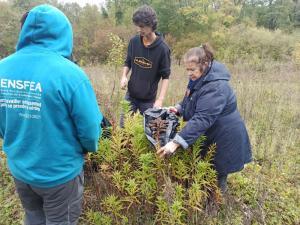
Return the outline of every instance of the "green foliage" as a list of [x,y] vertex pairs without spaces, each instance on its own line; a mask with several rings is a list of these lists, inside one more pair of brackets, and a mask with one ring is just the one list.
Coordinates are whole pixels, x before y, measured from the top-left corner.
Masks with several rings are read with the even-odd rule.
[[196,46],[200,46],[204,41],[208,39],[208,36],[204,34],[205,35],[200,35],[200,33],[196,32],[192,32],[188,34],[183,38],[174,42],[173,46],[173,54],[178,61],[179,65],[181,60],[183,56],[187,51],[189,49]]
[[266,61],[278,61],[289,60],[291,57],[295,42],[293,38],[279,31],[272,32],[262,29],[241,26],[237,26],[229,30],[224,33],[214,33],[215,40],[212,40],[213,44],[215,41],[217,46],[217,57],[231,63],[234,63],[242,60],[244,61],[248,61],[248,63],[257,68],[262,68]]
[[[233,65],[227,64],[232,72],[231,84],[236,92],[239,110],[246,123],[252,146],[254,162],[250,164],[241,172],[229,176],[229,191],[221,201],[225,204],[220,205],[216,215],[210,215],[207,207],[203,207],[207,192],[201,182],[202,178],[209,180],[207,169],[211,166],[203,160],[197,165],[198,147],[186,151],[180,150],[168,160],[157,160],[154,150],[150,149],[147,141],[143,134],[142,121],[140,117],[126,122],[126,132],[121,129],[114,129],[114,140],[101,139],[101,150],[91,156],[91,160],[97,164],[98,172],[94,172],[94,179],[90,180],[90,175],[86,173],[86,182],[84,204],[84,214],[80,224],[84,225],[121,224],[170,224],[171,216],[173,221],[179,218],[186,217],[191,219],[184,224],[190,225],[201,224],[275,224],[294,225],[300,223],[300,194],[300,159],[299,155],[300,143],[299,138],[300,134],[299,69],[290,62],[265,62],[265,71],[259,71],[247,63],[241,62]],[[14,189],[13,181],[6,167],[4,154],[0,151],[1,158],[0,175],[0,224],[8,225],[13,224],[20,224],[23,216],[23,211]],[[181,98],[187,84],[183,80],[184,68],[173,64],[172,80],[166,101],[173,105]],[[95,88],[109,96],[110,92],[105,92],[106,88],[111,90],[112,80],[110,67],[98,67],[86,68],[89,72]],[[113,213],[105,212],[103,202],[107,196],[115,196],[121,207],[121,214],[127,217],[119,217],[117,223]],[[135,195],[139,202],[127,193],[126,189],[131,185],[127,181],[135,179],[138,190]],[[114,115],[119,109],[119,104],[106,100]],[[198,166],[196,170],[190,170],[192,164]],[[128,110],[128,105],[123,101],[123,108]],[[124,138],[116,138],[125,134]],[[195,204],[201,199],[200,204]],[[102,110],[108,109],[103,106]],[[182,206],[189,211],[183,210]]]
[[1,29],[0,36],[0,59],[6,57],[6,56],[14,51],[14,46],[17,41],[17,37],[19,36],[15,35],[18,33],[20,25],[19,23],[18,14],[12,9],[10,7],[7,2],[0,2],[0,31]]
[[[190,220],[187,224],[197,224],[193,221],[201,220],[201,224],[299,224],[299,197],[300,179],[299,175],[300,167],[299,151],[300,145],[299,141],[300,131],[299,115],[300,107],[298,94],[300,90],[299,79],[299,69],[291,62],[286,61],[280,62],[271,62],[267,60],[262,60],[265,69],[259,70],[249,63],[242,60],[235,64],[227,64],[232,74],[231,84],[236,92],[239,110],[246,123],[252,147],[254,162],[246,166],[243,171],[229,176],[229,191],[222,200],[223,204],[219,208],[217,215],[208,215],[202,212],[208,209],[201,204],[194,204],[195,201],[186,202],[190,208],[187,213]],[[184,190],[185,196],[189,195],[189,199],[206,199],[206,191],[199,192],[202,188],[202,182],[193,182],[189,179],[193,173],[190,164],[197,165],[194,160],[198,155],[197,151],[191,151],[180,150],[164,163],[156,164],[157,170],[152,173],[161,174],[165,184],[161,185],[161,179],[157,182],[151,181],[151,185],[147,183],[147,203],[155,201],[156,211],[148,224],[160,224],[151,221],[159,221],[163,224],[168,224],[171,215],[170,208],[175,199],[180,200],[180,191],[176,192],[179,185]],[[183,66],[173,65],[172,81],[170,85],[166,101],[171,105],[175,104],[181,99],[186,87]],[[206,174],[202,172],[211,167],[204,162],[198,165],[198,172],[193,178],[199,181]],[[155,185],[163,191],[158,197],[154,198],[151,191]],[[123,174],[131,174],[126,163],[126,172],[121,174],[125,180],[131,179],[131,175],[126,176]],[[133,213],[131,217],[136,218],[143,217],[144,213]],[[140,169],[135,175],[144,176]],[[184,188],[189,184],[189,192]],[[284,40],[286,36],[277,36]],[[108,87],[104,83],[102,87]],[[181,129],[185,123],[181,123]],[[172,177],[171,181],[166,177]],[[94,72],[96,78],[98,73]],[[140,165],[140,160],[136,164]],[[146,154],[145,158],[150,157]],[[99,86],[100,90],[104,88]]]
[[124,64],[125,50],[125,44],[123,40],[118,36],[112,33],[110,34],[109,35],[109,39],[112,43],[112,47],[109,51],[108,62],[108,64],[115,67],[116,68],[121,66]]
[[[158,18],[158,30],[166,35],[174,56],[179,64],[183,55],[189,48],[197,46],[204,42],[210,41],[217,51],[218,59],[234,63],[239,59],[250,61],[254,65],[258,64],[257,69],[264,69],[263,65],[259,65],[262,58],[277,60],[291,59],[291,53],[296,45],[289,40],[286,34],[293,32],[300,23],[300,2],[290,0],[284,1],[247,1],[225,0],[220,1],[210,0],[169,1],[157,0],[139,0],[131,1],[127,0],[107,1],[107,8],[98,8],[92,4],[81,7],[76,3],[59,4],[56,0],[45,1],[60,8],[68,17],[73,25],[74,35],[74,56],[81,66],[108,62],[112,61],[112,49],[118,49],[119,53],[126,50],[115,48],[112,43],[110,35],[118,36],[121,42],[127,43],[134,32],[132,21],[132,14],[137,7],[143,4],[149,4],[156,10]],[[19,20],[24,12],[36,5],[45,2],[40,0],[29,1],[25,0],[11,0],[7,2],[1,2],[0,13],[0,39],[0,59],[12,53],[18,36]],[[114,61],[113,65],[122,65],[124,58],[118,57],[118,62]],[[268,30],[252,28],[256,25],[264,27]],[[283,30],[273,33],[269,30]]]
[[185,32],[187,27],[185,21],[183,17],[179,12],[178,9],[180,6],[180,1],[165,1],[162,5],[162,1],[154,1],[153,3],[153,7],[154,7],[157,13],[158,19],[158,29],[159,31],[164,33],[165,34],[170,34],[174,37],[181,37],[185,35]]
[[[273,180],[275,179],[267,175],[264,167],[262,167],[257,164],[253,164],[246,168],[246,170],[242,173],[248,173],[250,177],[246,178],[245,176],[239,175],[232,177],[231,182],[233,190],[238,197],[243,202],[239,205],[247,205],[248,208],[256,213],[261,213],[263,217],[261,218],[253,218],[253,222],[271,224],[297,224],[297,221],[300,221],[300,207],[298,206],[299,198],[297,193],[299,190],[287,181],[281,180],[281,182]],[[270,172],[274,173],[274,176],[278,176],[279,171],[273,168]],[[251,177],[255,174],[261,174],[257,177]]]
[[[134,33],[131,18],[135,8],[145,3],[155,7],[159,21],[159,31],[167,34],[166,39],[172,49],[172,54],[179,63],[187,49],[209,41],[216,50],[217,59],[228,62],[233,70],[233,85],[237,93],[240,111],[247,124],[253,149],[254,163],[246,168],[243,172],[229,177],[229,192],[220,208],[217,216],[211,217],[204,213],[209,185],[206,180],[214,183],[215,177],[209,162],[198,158],[200,148],[195,147],[187,151],[180,150],[166,161],[158,160],[144,136],[140,118],[127,119],[125,129],[114,129],[113,140],[101,139],[101,150],[93,157],[101,171],[95,174],[100,195],[95,197],[96,184],[90,184],[85,191],[93,196],[86,200],[87,204],[83,224],[167,224],[174,223],[199,224],[300,224],[299,191],[300,170],[299,151],[299,91],[298,72],[289,61],[299,65],[299,35],[291,34],[300,23],[300,1],[255,1],[224,0],[220,1],[204,0],[167,1],[153,0],[116,1],[110,0],[105,11],[92,6],[82,7],[75,3],[58,5],[56,1],[46,1],[57,6],[64,11],[72,23],[74,32],[74,56],[82,66],[107,62],[113,45],[110,39],[110,34],[117,35],[125,44]],[[42,2],[22,0],[0,2],[0,59],[14,52],[20,26],[19,20],[24,12]],[[0,224],[20,224],[23,211],[14,190],[13,180],[6,169],[5,160],[1,160],[0,179]],[[112,84],[118,80],[112,73],[111,67],[101,67],[90,69],[90,74],[95,76],[93,82],[103,95],[100,100],[103,111],[117,124],[121,96],[119,92],[111,98]],[[183,68],[173,65],[172,80],[167,101],[173,104],[180,99],[178,91],[187,88],[182,80]],[[124,101],[121,108],[128,112],[128,105]],[[121,66],[116,60],[112,65]],[[1,152],[1,158],[5,158]]]
[[[148,141],[145,136],[143,129],[142,117],[137,113],[133,116],[126,116],[124,130],[117,127],[113,130],[112,140],[104,139],[100,140],[100,148],[96,158],[100,168],[106,168],[96,175],[110,187],[107,194],[96,200],[101,203],[101,214],[109,216],[113,224],[126,220],[131,224],[135,224],[137,220],[147,222],[154,221],[158,224],[186,224],[194,215],[187,212],[192,211],[199,214],[204,212],[205,203],[211,192],[220,195],[216,185],[216,173],[212,168],[211,162],[215,148],[213,145],[208,156],[204,159],[199,158],[199,152],[203,142],[203,138],[196,143],[193,148],[188,151],[181,150],[171,158],[165,161],[157,157],[154,148],[150,146]],[[87,216],[89,219],[94,220],[94,216]]]
[[111,217],[103,214],[104,213],[99,212],[95,212],[91,210],[86,214],[86,215],[88,219],[89,223],[103,225],[111,225],[113,224],[112,221]]
[[296,37],[287,35],[279,30],[271,32],[263,28],[249,27],[240,25],[231,27],[230,29],[222,28],[212,32],[211,35],[203,34],[198,32],[190,33],[184,38],[177,41],[172,41],[169,37],[169,39],[173,45],[173,53],[176,59],[180,60],[181,58],[188,49],[193,47],[198,46],[202,43],[208,42],[213,46],[216,51],[216,59],[234,64],[243,61],[248,63],[258,70],[264,70],[266,61],[290,61],[293,56],[296,61],[297,57],[297,52]]
[[123,205],[121,201],[116,196],[112,194],[103,199],[102,204],[103,210],[107,213],[111,215],[117,222],[118,220],[118,219],[122,218],[121,210],[123,209]]
[[49,4],[57,6],[58,4],[57,0],[8,0],[8,2],[13,6],[11,7],[15,8],[22,13],[26,13],[24,12],[28,11],[34,7],[41,4]]
[[2,141],[0,138],[0,205],[1,203],[0,212],[0,224],[5,225],[14,225],[21,224],[22,219],[23,215],[19,199],[17,197],[16,192],[15,194],[14,183],[13,178],[12,178],[7,170],[7,166],[4,154],[2,150]]
[[[116,88],[116,83],[118,80],[118,75],[117,71],[118,67],[120,67],[124,64],[125,50],[125,44],[123,40],[118,36],[111,33],[109,35],[109,40],[111,41],[112,45],[111,49],[109,50],[108,61],[108,65],[112,66],[114,69],[114,81],[111,95],[111,99],[113,98],[114,92]],[[117,94],[117,99],[119,96],[119,91]]]
[[283,1],[279,0],[272,1],[266,0],[260,1],[252,1],[252,4],[244,4],[242,12],[243,17],[252,17],[256,18],[256,22],[258,26],[262,26],[271,30],[275,30],[279,28],[288,31],[294,28],[292,26],[296,26],[299,21],[297,14],[299,12],[299,8],[297,7],[298,1],[288,0]]

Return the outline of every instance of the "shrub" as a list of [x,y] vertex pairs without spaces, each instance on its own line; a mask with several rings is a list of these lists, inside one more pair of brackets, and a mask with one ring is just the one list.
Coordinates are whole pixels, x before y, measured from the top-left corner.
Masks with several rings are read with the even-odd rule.
[[269,61],[273,60],[278,61],[287,60],[291,58],[294,45],[294,38],[291,36],[285,34],[279,30],[273,32],[262,28],[248,27],[241,25],[232,28],[226,31],[225,36],[223,36],[222,46],[216,45],[218,57],[224,60],[229,62],[234,63],[241,59],[249,62],[255,65]]
[[271,31],[261,28],[251,27],[243,25],[238,25],[228,29],[224,28],[217,29],[209,34],[198,32],[190,33],[181,39],[174,41],[170,36],[168,39],[172,40],[171,45],[173,50],[173,54],[177,60],[180,60],[184,53],[190,48],[201,45],[201,43],[208,42],[213,46],[216,51],[216,59],[233,64],[243,61],[248,63],[258,70],[264,70],[266,62],[273,61],[286,61],[291,60],[293,55],[295,60],[297,61],[299,57],[298,50],[296,50],[298,45],[295,48],[295,42],[296,38],[292,35],[288,35],[279,30]]
[[211,161],[216,146],[211,147],[206,157],[202,160],[199,156],[203,138],[200,138],[194,146],[188,151],[179,150],[175,155],[165,160],[158,158],[154,148],[150,146],[148,141],[144,135],[142,117],[136,114],[132,117],[125,118],[125,129],[115,128],[111,139],[102,139],[100,142],[100,148],[97,154],[91,156],[89,163],[95,165],[100,170],[96,173],[89,170],[92,183],[91,188],[97,187],[99,191],[92,191],[97,194],[94,201],[85,206],[90,209],[87,215],[88,220],[95,221],[99,215],[102,215],[107,224],[120,224],[124,223],[135,224],[145,223],[149,222],[157,224],[188,224],[199,224],[201,216],[204,212],[206,202],[210,198],[217,202],[220,202],[220,193],[216,185],[216,172],[212,168]]

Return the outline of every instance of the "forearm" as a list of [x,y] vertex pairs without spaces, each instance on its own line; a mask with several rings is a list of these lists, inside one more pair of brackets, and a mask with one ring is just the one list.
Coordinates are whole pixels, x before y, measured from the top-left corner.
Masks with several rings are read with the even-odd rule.
[[199,137],[205,133],[205,129],[203,126],[203,122],[200,118],[196,117],[194,117],[186,123],[182,130],[178,132],[174,138],[174,141],[179,144],[185,149],[186,149],[196,141]]
[[163,79],[162,82],[159,95],[158,98],[159,100],[164,101],[168,87],[169,83],[169,79]]
[[122,77],[125,77],[126,78],[130,70],[130,68],[126,66],[123,67]]

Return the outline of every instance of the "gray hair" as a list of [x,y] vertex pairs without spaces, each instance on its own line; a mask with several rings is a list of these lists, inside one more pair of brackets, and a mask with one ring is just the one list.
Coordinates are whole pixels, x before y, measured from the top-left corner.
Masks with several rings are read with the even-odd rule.
[[197,64],[203,65],[203,64],[212,62],[214,58],[214,54],[211,46],[207,43],[204,44],[199,46],[200,47],[195,47],[190,49],[185,53],[184,58],[184,63],[193,62]]

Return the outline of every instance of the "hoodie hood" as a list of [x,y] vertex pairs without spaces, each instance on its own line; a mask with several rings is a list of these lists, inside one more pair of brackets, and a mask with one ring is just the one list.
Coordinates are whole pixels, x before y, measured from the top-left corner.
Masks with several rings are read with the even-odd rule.
[[[163,41],[164,40],[160,33],[155,32],[155,33],[157,37],[155,41],[150,45],[145,48],[149,48],[148,49],[154,48],[161,44]],[[140,39],[142,46],[143,44],[142,37],[140,35]]]
[[201,88],[204,84],[212,81],[223,80],[229,81],[230,79],[230,74],[225,65],[215,60],[213,60],[210,67],[208,67],[205,73],[207,73],[203,76],[202,76],[197,80],[193,82],[189,83],[188,88],[192,89],[193,90],[197,90]]
[[26,47],[37,47],[46,49],[55,52],[60,55],[66,57],[70,57],[72,52],[73,44],[73,34],[71,25],[68,19],[61,11],[54,7],[49,5],[39,5],[41,6],[34,7],[29,13],[22,28],[20,33],[19,38],[16,49],[18,51]]
[[212,63],[211,67],[208,71],[206,76],[205,76],[203,81],[206,82],[218,80],[225,80],[229,81],[230,79],[230,74],[225,65],[215,60]]

